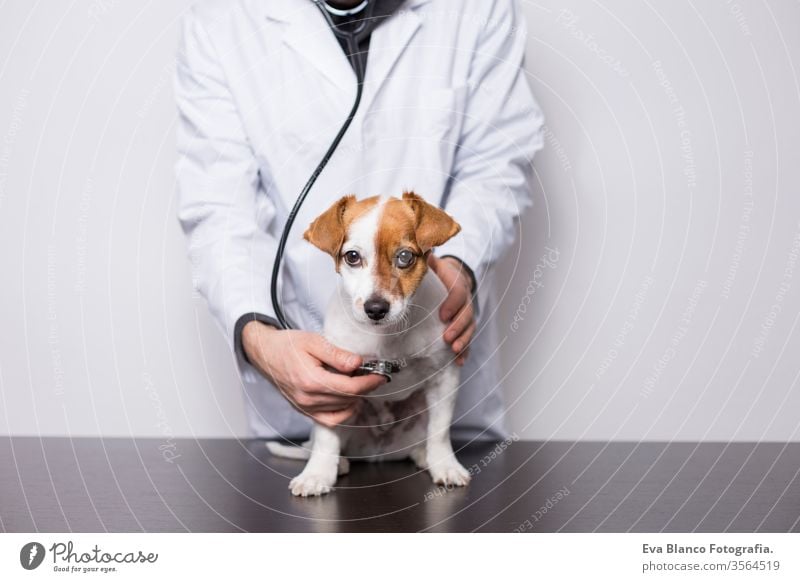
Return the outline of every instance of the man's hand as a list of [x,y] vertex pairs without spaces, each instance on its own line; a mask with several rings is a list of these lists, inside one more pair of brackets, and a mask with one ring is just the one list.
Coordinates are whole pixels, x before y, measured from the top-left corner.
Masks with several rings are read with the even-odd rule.
[[[360,397],[374,390],[386,382],[386,377],[374,374],[354,377],[348,376],[362,364],[361,357],[336,347],[319,335],[309,332],[290,330],[280,330],[257,321],[252,321],[245,326],[242,333],[242,346],[249,360],[258,370],[276,386],[293,406],[319,423],[331,427],[341,424],[357,412],[361,404]],[[337,373],[324,369],[324,364],[342,373]]]
[[437,275],[441,279],[448,291],[448,295],[440,308],[440,319],[448,325],[444,333],[444,340],[450,345],[456,354],[456,363],[461,366],[465,363],[469,350],[469,345],[475,332],[476,326],[472,301],[472,280],[459,261],[449,257],[441,259],[430,254],[428,260],[428,264]]

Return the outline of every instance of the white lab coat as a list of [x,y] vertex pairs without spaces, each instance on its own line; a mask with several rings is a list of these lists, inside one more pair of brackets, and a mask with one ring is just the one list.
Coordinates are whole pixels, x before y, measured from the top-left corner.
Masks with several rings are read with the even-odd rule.
[[[478,280],[479,332],[463,371],[453,433],[456,437],[494,438],[505,435],[491,268],[515,241],[518,215],[531,204],[532,158],[542,144],[542,116],[522,70],[526,26],[513,0],[410,0],[373,32],[362,100],[357,116],[305,203],[288,243],[283,272],[283,301],[285,313],[303,329],[318,330],[337,279],[330,257],[302,240],[302,233],[311,220],[342,195],[398,195],[407,188],[444,207],[462,226],[461,233],[436,251],[461,257],[473,270]],[[276,247],[288,210],[350,110],[356,91],[355,73],[312,0],[201,0],[184,17],[175,86],[179,112],[177,169],[179,218],[188,238],[194,281],[232,345],[235,321],[246,312],[273,315],[268,283]],[[247,411],[253,435],[299,437],[308,432],[310,421],[292,409],[279,392],[239,356]]]

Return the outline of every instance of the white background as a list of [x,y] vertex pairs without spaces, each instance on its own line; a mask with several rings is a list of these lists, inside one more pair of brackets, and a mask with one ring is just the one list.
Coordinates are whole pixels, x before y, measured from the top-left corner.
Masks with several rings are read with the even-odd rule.
[[[548,119],[547,148],[537,159],[536,209],[524,220],[521,247],[495,273],[505,299],[493,319],[500,330],[512,429],[522,438],[798,440],[800,337],[800,125],[800,3],[789,1],[580,1],[522,3],[529,26],[527,74]],[[0,8],[0,434],[226,436],[246,434],[239,384],[229,349],[192,287],[184,241],[175,217],[173,68],[177,23],[188,2],[8,0]],[[559,258],[536,271],[546,246]]]

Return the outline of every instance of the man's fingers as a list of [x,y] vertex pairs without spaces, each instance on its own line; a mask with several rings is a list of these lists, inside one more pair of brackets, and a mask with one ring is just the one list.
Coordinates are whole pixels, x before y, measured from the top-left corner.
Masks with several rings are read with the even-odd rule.
[[335,412],[352,408],[354,404],[354,400],[351,398],[348,399],[327,404],[315,405],[305,412],[312,414]]
[[456,289],[448,289],[449,292],[445,300],[441,305],[439,314],[442,322],[449,323],[455,314],[466,305],[468,298],[465,292],[463,293]]
[[428,265],[444,284],[448,292],[447,297],[440,307],[439,315],[442,322],[448,322],[459,309],[465,300],[458,293],[454,293],[454,288],[455,279],[447,268],[447,263],[443,261],[431,253],[428,257]]
[[352,396],[360,396],[369,393],[387,382],[386,378],[379,374],[367,374],[360,376],[348,376],[321,370],[319,376],[320,391],[329,394],[336,394]]
[[454,317],[445,331],[444,336],[445,341],[452,344],[455,340],[461,336],[470,324],[474,322],[472,305],[468,303],[462,307],[458,314]]
[[294,394],[294,402],[296,406],[310,413],[321,411],[331,411],[340,410],[352,406],[355,397],[326,391],[305,391]]
[[309,348],[309,352],[315,357],[326,364],[344,373],[351,373],[357,369],[361,364],[362,360],[360,356],[337,347],[321,336],[317,336],[310,344]]
[[439,317],[445,323],[449,322],[466,304],[470,303],[471,289],[471,282],[467,282],[468,275],[463,268],[461,264],[455,265],[453,260],[443,259],[438,258],[431,254],[428,258],[428,263],[430,267],[446,287],[448,293],[439,310]]
[[469,291],[463,285],[455,285],[448,288],[448,294],[441,306],[439,313],[441,321],[445,323],[449,322],[461,311],[467,306],[471,307],[471,303]]
[[327,412],[319,412],[312,415],[313,419],[321,424],[330,428],[337,426],[356,414],[360,405],[356,404],[343,410]]
[[427,260],[428,266],[438,275],[441,264],[441,260],[432,253],[430,253]]
[[476,327],[474,319],[470,324],[452,344],[452,348],[454,352],[459,353],[467,349],[471,341],[475,331]]
[[467,348],[457,355],[455,362],[458,366],[462,366],[465,364],[467,357],[468,359],[470,349],[468,345]]
[[431,253],[428,259],[428,265],[440,279],[442,279],[448,289],[452,286],[456,278],[456,273],[453,273],[448,262],[437,257]]

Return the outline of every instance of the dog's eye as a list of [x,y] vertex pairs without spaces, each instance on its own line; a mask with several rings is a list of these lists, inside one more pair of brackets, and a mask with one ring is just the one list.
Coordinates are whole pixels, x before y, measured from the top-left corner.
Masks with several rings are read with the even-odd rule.
[[396,263],[399,268],[407,268],[413,265],[416,259],[415,255],[411,251],[407,249],[403,249],[397,253],[396,258]]
[[348,265],[353,266],[357,266],[361,264],[361,257],[359,253],[351,250],[344,254],[345,261]]

